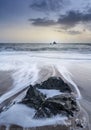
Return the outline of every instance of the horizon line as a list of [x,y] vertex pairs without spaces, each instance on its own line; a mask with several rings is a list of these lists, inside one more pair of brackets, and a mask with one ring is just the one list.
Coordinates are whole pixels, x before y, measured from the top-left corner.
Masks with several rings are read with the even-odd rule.
[[[54,42],[0,42],[0,44],[49,44]],[[68,43],[72,44],[70,43],[77,44],[91,44],[91,42],[55,42],[58,44],[70,44]]]

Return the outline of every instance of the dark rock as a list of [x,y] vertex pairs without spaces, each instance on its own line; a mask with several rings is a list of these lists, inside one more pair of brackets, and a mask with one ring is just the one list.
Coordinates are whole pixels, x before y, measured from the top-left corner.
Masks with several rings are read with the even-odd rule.
[[22,103],[27,105],[28,106],[33,108],[38,109],[45,100],[45,97],[47,96],[44,95],[34,87],[30,85],[30,87],[27,92],[25,97],[22,101]]
[[79,109],[75,99],[72,95],[68,94],[60,94],[62,95],[55,96],[51,98],[49,98],[46,100],[45,101],[41,106],[37,112],[35,114],[34,118],[42,118],[51,117],[58,114],[65,115],[69,117],[70,116],[74,116],[75,113],[79,111]]
[[72,92],[71,87],[60,78],[54,77],[53,77],[49,78],[49,79],[45,81],[40,84],[36,84],[34,87],[41,89],[53,89],[60,90],[62,92],[70,92],[71,93]]
[[57,44],[54,40],[53,44]]
[[[58,114],[65,115],[69,117],[70,116],[74,116],[75,113],[79,111],[78,105],[75,98],[71,93],[71,88],[65,83],[64,82],[61,78],[52,77],[40,84],[37,84],[33,86],[31,84],[30,87],[27,92],[25,97],[22,101],[21,103],[25,104],[30,107],[35,109],[36,111],[35,116],[34,114],[34,118],[48,118],[54,116]],[[38,90],[39,89],[51,89],[49,90],[54,89],[62,91],[60,92],[64,92],[66,93],[49,98],[45,98],[47,97]]]

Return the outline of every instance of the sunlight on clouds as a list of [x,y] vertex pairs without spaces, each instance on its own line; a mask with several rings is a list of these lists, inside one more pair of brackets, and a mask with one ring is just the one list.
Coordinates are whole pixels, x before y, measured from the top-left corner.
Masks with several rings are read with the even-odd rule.
[[[36,42],[49,43],[55,41],[60,43],[62,42],[85,42],[88,38],[88,41],[91,41],[90,34],[91,36],[91,33],[88,31],[89,32],[85,31],[83,33],[75,35],[76,34],[72,35],[70,33],[62,32],[55,31],[51,26],[51,28],[49,27],[35,27],[28,25],[27,27],[25,26],[15,27],[17,26],[12,27],[12,25],[10,29],[10,26],[8,29],[8,26],[6,30],[6,27],[4,31],[4,28],[0,33],[0,38],[2,41],[15,42]],[[81,31],[80,26],[78,27],[73,28],[76,30],[77,29],[78,31],[78,28],[80,32]],[[78,38],[78,41],[77,40]]]
[[59,42],[91,42],[91,36],[90,38],[91,32],[91,0],[82,0],[76,1],[70,0],[69,4],[67,0],[25,0],[20,1],[18,0],[14,0],[16,1],[11,0],[7,1],[8,0],[0,0],[0,42],[35,42],[39,43],[40,42],[44,43],[49,42],[49,43],[54,41]]
[[25,28],[27,27],[16,28],[18,27],[8,28],[4,30],[3,31],[0,35],[0,37],[5,38],[5,40],[9,39],[16,42],[25,42],[23,41],[28,42],[39,42],[37,41],[42,42],[46,42],[44,43],[48,42],[51,42],[55,40],[58,42],[62,41],[64,38],[64,34],[59,33],[49,28],[41,27],[36,27],[38,28],[32,27],[28,26],[30,27]]

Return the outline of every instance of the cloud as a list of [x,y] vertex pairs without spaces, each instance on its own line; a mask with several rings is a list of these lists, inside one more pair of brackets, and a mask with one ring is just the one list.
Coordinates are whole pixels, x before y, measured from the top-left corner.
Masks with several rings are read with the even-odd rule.
[[[41,18],[29,19],[29,21],[30,21],[32,25],[37,26],[46,26],[44,27],[49,26],[53,26],[53,25],[58,27],[64,30],[73,28],[78,25],[80,24],[85,27],[86,27],[87,24],[89,28],[91,25],[90,21],[91,23],[91,11],[83,12],[78,11],[74,10],[72,10],[67,12],[63,15],[59,15],[59,17],[54,19],[53,17],[53,19],[45,18]],[[75,35],[76,34],[81,33],[79,32],[75,31],[73,32],[69,32],[71,35],[71,33]]]
[[34,10],[47,12],[52,11],[52,12],[59,11],[62,7],[63,9],[63,7],[67,2],[68,4],[67,0],[33,0],[30,5],[30,8]]
[[68,32],[66,33],[73,35],[77,35],[83,33],[80,31],[70,30],[65,32]]
[[46,18],[37,18],[33,19],[29,19],[29,21],[33,24],[31,25],[38,26],[51,26],[56,24],[57,23],[53,20],[50,20]]
[[58,19],[58,24],[65,25],[67,27],[71,27],[75,26],[80,23],[84,24],[85,23],[91,22],[91,12],[84,13],[77,11],[70,11],[64,15],[60,15],[60,17]]
[[72,35],[78,35],[83,33],[85,31],[83,30],[84,31],[72,30],[56,30],[57,32],[66,33]]

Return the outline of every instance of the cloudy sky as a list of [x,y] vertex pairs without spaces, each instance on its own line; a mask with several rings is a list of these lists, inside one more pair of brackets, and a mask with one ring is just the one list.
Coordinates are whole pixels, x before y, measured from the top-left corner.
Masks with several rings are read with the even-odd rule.
[[0,42],[42,42],[44,43],[54,41],[65,43],[70,42],[83,42],[87,43],[91,42],[91,0],[0,0]]

